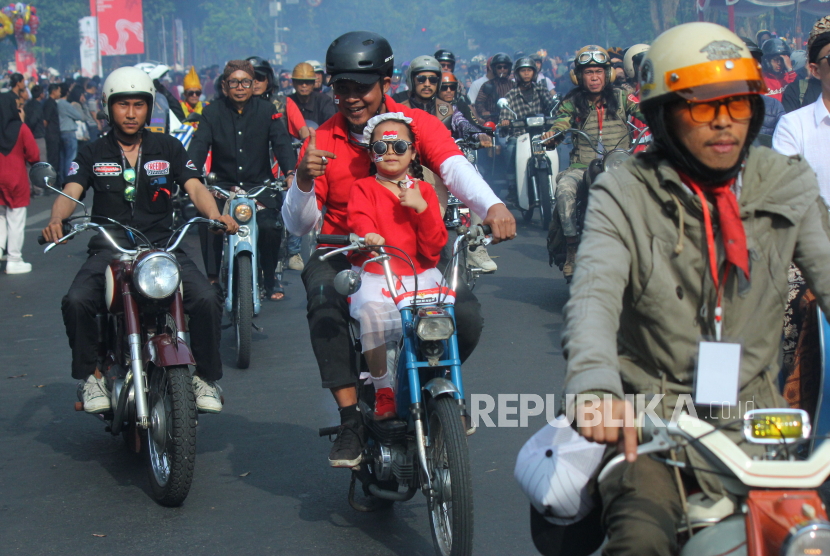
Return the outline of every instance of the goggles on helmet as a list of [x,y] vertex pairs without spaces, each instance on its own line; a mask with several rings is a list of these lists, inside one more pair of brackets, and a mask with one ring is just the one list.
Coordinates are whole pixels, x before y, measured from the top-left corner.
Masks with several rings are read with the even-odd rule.
[[591,63],[591,60],[597,64],[604,65],[609,63],[608,56],[604,52],[598,51],[591,51],[589,50],[579,55],[576,61],[578,65],[586,65]]

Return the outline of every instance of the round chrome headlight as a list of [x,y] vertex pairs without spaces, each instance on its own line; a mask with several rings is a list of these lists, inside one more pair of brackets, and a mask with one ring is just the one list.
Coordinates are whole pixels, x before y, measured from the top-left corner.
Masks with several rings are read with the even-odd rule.
[[622,150],[613,150],[604,157],[603,164],[603,171],[612,171],[622,166],[623,163],[630,158],[630,154]]
[[782,547],[780,553],[781,556],[793,556],[830,554],[830,523],[822,522],[813,522],[799,528],[795,531],[787,538]]
[[163,252],[154,252],[141,259],[137,264],[133,273],[133,282],[140,294],[151,299],[164,299],[175,293],[180,284],[180,268],[176,260],[171,254]]
[[234,212],[234,217],[239,223],[244,223],[249,221],[253,215],[253,210],[249,205],[245,204],[240,204],[235,207]]

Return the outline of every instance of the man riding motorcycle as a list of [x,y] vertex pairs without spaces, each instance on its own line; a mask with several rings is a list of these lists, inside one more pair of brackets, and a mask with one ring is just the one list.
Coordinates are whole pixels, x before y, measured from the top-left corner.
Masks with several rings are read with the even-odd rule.
[[336,107],[330,97],[315,90],[315,84],[316,74],[312,66],[308,63],[299,63],[295,67],[292,74],[292,82],[296,92],[287,97],[296,104],[302,114],[304,119],[312,121],[319,125],[325,122],[337,112]]
[[[356,30],[334,39],[327,52],[326,65],[338,102],[339,112],[312,134],[304,147],[295,185],[288,192],[283,211],[284,222],[291,233],[302,235],[312,230],[326,207],[322,231],[326,234],[348,234],[346,211],[350,188],[355,181],[369,175],[371,161],[367,146],[359,143],[355,136],[361,133],[369,119],[378,114],[398,111],[413,119],[413,126],[419,130],[415,145],[423,165],[439,175],[452,193],[476,213],[486,216],[484,223],[492,227],[495,242],[515,237],[515,219],[458,149],[446,127],[429,114],[400,105],[387,95],[394,65],[394,56],[388,40],[374,33]],[[360,462],[364,437],[362,418],[357,408],[356,374],[352,366],[349,332],[350,315],[346,298],[336,293],[332,283],[337,272],[352,267],[342,254],[320,262],[318,251],[308,261],[302,275],[308,298],[308,318],[312,345],[319,367],[324,388],[330,389],[339,407],[341,428],[329,456],[330,465],[337,467],[352,467]],[[462,283],[457,288],[455,309],[461,361],[470,355],[478,341],[482,327],[480,305],[470,290]],[[443,270],[447,263],[445,259],[438,267]]]
[[[507,128],[514,117],[519,121],[523,121],[527,118],[538,114],[549,115],[554,106],[555,102],[550,92],[544,84],[537,82],[537,65],[529,56],[517,59],[513,69],[517,85],[507,93],[506,98],[509,104],[510,110],[504,109],[500,112],[501,125]],[[515,128],[507,142],[507,152],[508,168],[507,175],[511,198],[516,199],[516,139],[525,132]]]
[[[565,394],[606,393],[612,398],[591,413],[586,405],[571,401],[569,410],[575,411],[579,432],[588,439],[608,446],[610,456],[623,449],[627,460],[594,489],[601,500],[603,525],[608,538],[602,554],[641,556],[677,554],[677,530],[684,516],[683,484],[696,482],[713,504],[727,496],[721,482],[692,446],[669,457],[686,463],[681,470],[649,457],[636,457],[637,438],[632,409],[623,396],[645,394],[646,400],[663,398],[651,405],[658,417],[669,421],[679,406],[688,409],[692,399],[677,404],[679,397],[710,389],[723,393],[725,408],[711,400],[695,399],[698,415],[728,435],[750,454],[763,454],[763,446],[742,443],[740,431],[727,425],[735,418],[734,406],[760,408],[787,407],[777,388],[782,311],[787,299],[789,261],[796,261],[825,311],[830,309],[830,228],[813,169],[800,157],[785,157],[768,149],[750,147],[764,119],[764,81],[759,67],[739,36],[716,24],[697,22],[671,28],[655,40],[641,67],[641,108],[654,136],[653,148],[628,160],[620,169],[600,175],[591,188],[584,233],[565,315],[563,346],[567,359]],[[696,369],[696,363],[721,348],[740,355],[730,363],[716,357],[717,368]],[[578,422],[591,414],[593,422]]]
[[[607,52],[600,46],[590,45],[582,48],[576,54],[575,69],[570,72],[571,80],[577,86],[567,94],[560,105],[553,127],[543,135],[545,139],[569,128],[582,129],[593,141],[595,147],[601,150],[610,150],[616,147],[630,149],[630,136],[627,123],[629,115],[641,119],[638,106],[625,92],[613,86],[615,75]],[[556,208],[552,226],[560,226],[567,242],[567,257],[563,269],[564,276],[569,282],[573,275],[579,239],[575,211],[577,188],[589,164],[597,155],[581,136],[574,135],[569,168],[557,175]]]
[[258,56],[252,56],[246,59],[253,65],[255,73],[253,88],[253,96],[271,102],[276,108],[279,118],[285,125],[288,132],[292,137],[304,140],[308,135],[308,130],[303,115],[295,102],[289,98],[295,92],[293,86],[287,94],[281,91],[277,91],[274,82],[274,73],[269,62]]
[[[81,148],[69,171],[64,193],[78,200],[91,188],[93,193],[92,217],[107,217],[137,229],[156,245],[165,245],[172,232],[172,207],[169,180],[184,188],[197,209],[208,218],[220,220],[228,226],[228,233],[235,233],[238,226],[232,217],[220,214],[211,195],[199,180],[200,175],[178,140],[166,134],[152,133],[147,129],[155,94],[153,83],[142,70],[126,66],[112,72],[104,83],[103,103],[112,132]],[[110,397],[98,361],[98,331],[95,314],[105,314],[105,272],[112,259],[112,249],[104,239],[96,235],[89,243],[89,257],[81,267],[61,305],[66,331],[72,351],[72,377],[84,381],[83,398],[84,410],[89,413],[103,413],[111,408]],[[192,351],[198,367],[192,381],[198,409],[218,414],[222,408],[217,382],[222,376],[222,364],[219,349],[222,311],[220,299],[207,280],[182,250],[175,254],[181,269],[184,309],[190,316]],[[76,203],[59,195],[53,206],[51,220],[41,234],[50,243],[63,237],[62,221],[75,211]],[[111,235],[125,248],[134,248],[124,232],[111,231]]]
[[[624,57],[624,68],[627,80],[631,87],[632,92],[629,93],[629,99],[638,104],[640,92],[639,87],[639,76],[640,66],[645,55],[649,51],[649,46],[644,44],[637,44],[628,48]],[[643,135],[637,138],[639,143],[634,152],[641,152],[645,151],[652,140],[651,134],[647,131]],[[644,130],[648,127],[642,120],[630,116],[629,121],[639,130]]]
[[[212,152],[211,171],[216,174],[218,183],[230,184],[243,190],[260,185],[273,177],[271,167],[271,151],[276,158],[280,168],[287,177],[293,176],[296,158],[289,135],[277,115],[276,108],[266,100],[253,96],[255,70],[248,60],[230,60],[223,71],[225,97],[204,109],[200,125],[188,147],[188,152],[197,168],[203,167],[208,151]],[[278,204],[282,195],[270,195],[263,193],[256,198],[265,208],[256,212],[258,231],[258,260],[263,272],[263,280],[266,296],[275,302],[284,296],[274,279],[282,233],[278,226]],[[223,246],[221,238],[210,238],[201,232],[202,249],[206,272],[212,281],[217,282],[222,263]]]
[[[194,66],[191,66],[190,70],[183,80],[184,94],[183,92],[184,100],[180,101],[181,107],[186,118],[193,113],[201,115],[203,109],[208,103],[202,103],[200,99],[202,92],[202,87]],[[198,122],[183,122],[197,129],[198,127]]]
[[783,39],[773,38],[765,41],[761,47],[763,56],[762,60],[763,76],[768,90],[767,95],[781,102],[784,90],[788,84],[796,80],[797,76],[792,69],[792,65],[789,57],[791,53],[791,49]]
[[[444,49],[440,49],[435,52],[433,56],[440,64],[443,72],[447,72],[454,74],[457,62],[455,55],[451,51]],[[463,84],[464,83],[458,82],[458,91],[456,97],[466,97],[467,93],[466,89]]]
[[431,56],[424,55],[414,58],[410,65],[408,81],[409,89],[406,93],[407,97],[399,102],[404,106],[423,110],[437,117],[449,130],[451,127],[453,109],[452,104],[444,101],[437,96],[442,77],[442,69],[437,60]]
[[490,64],[494,77],[482,85],[474,102],[476,111],[482,119],[495,123],[499,121],[499,110],[496,106],[499,99],[506,97],[507,93],[514,87],[514,82],[510,80],[510,75],[512,67],[512,62],[509,56],[504,53],[497,53],[490,60]]

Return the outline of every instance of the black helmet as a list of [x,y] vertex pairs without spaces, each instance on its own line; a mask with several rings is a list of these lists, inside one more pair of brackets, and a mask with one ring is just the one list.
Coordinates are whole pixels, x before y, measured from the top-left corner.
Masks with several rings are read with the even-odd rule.
[[444,49],[440,49],[436,51],[433,57],[440,62],[447,62],[451,63],[454,68],[456,63],[456,58],[454,54],[448,50]]
[[777,56],[788,56],[791,54],[791,50],[785,41],[779,38],[772,38],[765,41],[761,48],[763,55],[762,66],[765,71],[772,71],[771,62],[770,64],[771,59]]
[[505,64],[512,67],[512,60],[508,54],[501,52],[494,55],[493,55],[490,61],[490,67],[494,69],[496,65]]
[[741,37],[741,38],[749,50],[751,54],[756,60],[760,62],[763,56],[763,52],[754,41],[746,37]]
[[268,84],[268,88],[266,89],[266,93],[270,93],[274,86],[275,77],[272,67],[268,61],[258,56],[251,56],[246,59],[246,61],[250,62],[254,68],[255,74],[263,75],[267,78]]
[[530,57],[526,56],[518,59],[516,61],[513,68],[514,73],[518,82],[519,78],[518,75],[518,71],[522,68],[527,68],[532,69],[534,73],[533,78],[531,82],[535,81],[538,72],[535,61]]
[[348,80],[363,84],[373,84],[383,77],[391,77],[394,67],[394,57],[392,49],[388,41],[378,34],[365,31],[354,31],[342,35],[334,40],[329,47],[326,54],[326,73],[331,75],[331,83],[341,80]]

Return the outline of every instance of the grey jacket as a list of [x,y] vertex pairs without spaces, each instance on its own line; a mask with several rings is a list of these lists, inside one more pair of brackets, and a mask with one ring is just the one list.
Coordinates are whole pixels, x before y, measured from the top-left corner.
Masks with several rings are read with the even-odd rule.
[[[655,169],[639,154],[617,171],[601,175],[591,189],[583,237],[579,248],[570,299],[565,307],[564,352],[567,359],[566,395],[601,390],[621,397],[625,393],[692,393],[699,337],[714,336],[713,318],[716,296],[706,256],[707,251],[701,202],[679,179],[677,174],[664,160]],[[746,234],[750,260],[750,281],[732,269],[726,281],[723,296],[723,338],[743,344],[740,373],[741,399],[755,395],[758,408],[774,406],[784,401],[772,386],[772,376],[777,374],[783,315],[788,296],[788,268],[791,260],[798,265],[824,311],[830,310],[830,229],[827,210],[821,200],[814,171],[801,157],[785,157],[766,148],[750,149],[739,193],[739,210]],[[723,273],[725,261],[720,233],[715,229],[719,274]],[[713,223],[717,223],[717,211],[710,202]]]
[[60,132],[74,132],[77,127],[76,121],[86,121],[86,115],[68,102],[65,98],[60,98],[57,102],[60,124]]

